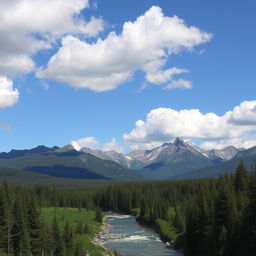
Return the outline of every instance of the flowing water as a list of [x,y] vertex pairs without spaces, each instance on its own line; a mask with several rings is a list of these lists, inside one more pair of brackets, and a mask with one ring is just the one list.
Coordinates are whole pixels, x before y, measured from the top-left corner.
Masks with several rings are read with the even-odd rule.
[[137,222],[133,216],[115,214],[111,213],[106,215],[106,223],[110,224],[112,227],[108,236],[102,238],[104,247],[115,250],[122,256],[182,256],[183,254],[179,252],[166,248],[164,243],[160,240],[159,235],[152,230],[148,228],[142,226]]

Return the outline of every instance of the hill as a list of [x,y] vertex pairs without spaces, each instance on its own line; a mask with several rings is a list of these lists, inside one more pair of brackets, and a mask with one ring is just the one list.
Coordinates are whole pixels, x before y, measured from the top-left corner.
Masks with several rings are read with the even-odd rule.
[[79,152],[70,147],[58,148],[48,148],[41,146],[30,150],[22,150],[17,152],[13,150],[8,153],[4,153],[0,154],[0,167],[20,169],[27,171],[43,174],[56,177],[62,177],[72,179],[86,179],[109,180],[133,180],[142,179],[139,175],[132,171],[125,168],[113,161],[100,159],[90,154]]
[[40,184],[53,185],[63,187],[79,187],[96,188],[100,186],[104,186],[109,185],[115,183],[115,181],[105,180],[98,180],[90,179],[92,180],[78,179],[71,179],[51,176],[33,172],[20,170],[12,168],[8,168],[0,167],[0,184],[4,181],[9,181],[7,182],[11,184],[30,185]]

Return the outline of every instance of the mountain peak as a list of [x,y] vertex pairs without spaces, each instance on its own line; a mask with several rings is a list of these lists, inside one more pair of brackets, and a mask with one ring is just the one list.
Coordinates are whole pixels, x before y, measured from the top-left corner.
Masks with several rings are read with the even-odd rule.
[[186,146],[186,143],[184,142],[185,141],[178,137],[174,140],[173,144],[176,146]]

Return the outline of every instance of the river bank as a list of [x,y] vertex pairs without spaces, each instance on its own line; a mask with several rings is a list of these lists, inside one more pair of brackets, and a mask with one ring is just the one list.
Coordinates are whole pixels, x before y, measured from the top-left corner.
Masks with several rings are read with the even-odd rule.
[[108,237],[109,234],[111,229],[111,225],[107,224],[106,221],[106,215],[103,219],[103,223],[102,224],[99,232],[95,238],[94,237],[93,242],[95,245],[103,247],[105,250],[106,248],[104,246],[104,242],[103,238],[106,237]]
[[153,230],[147,227],[141,225],[135,220],[134,216],[111,213],[106,215],[102,226],[100,231],[93,241],[97,245],[109,250],[116,251],[123,256],[131,256],[135,255],[137,256],[146,255],[150,256],[167,255],[182,255],[182,254],[169,248],[170,244],[162,242],[159,235]]

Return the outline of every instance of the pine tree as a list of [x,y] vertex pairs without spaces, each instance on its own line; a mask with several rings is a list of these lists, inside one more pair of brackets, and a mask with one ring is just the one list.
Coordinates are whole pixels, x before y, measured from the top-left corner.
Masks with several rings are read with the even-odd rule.
[[0,248],[2,248],[6,253],[7,251],[8,246],[7,235],[8,231],[7,230],[8,227],[7,227],[6,206],[3,196],[2,189],[0,192]]
[[85,250],[83,240],[82,242],[81,240],[76,243],[76,244],[74,256],[84,256],[86,255],[86,251]]
[[180,208],[182,207],[176,207],[175,210],[174,225],[176,228],[178,232],[183,233],[185,230],[185,218],[184,211]]
[[201,245],[200,246],[201,239],[199,239],[200,233],[199,234],[200,226],[200,210],[197,204],[196,205],[195,203],[190,205],[190,209],[187,212],[186,221],[186,225],[185,244],[185,255],[196,256],[201,255],[199,254],[198,253],[198,249]]
[[54,248],[52,234],[51,235],[51,230],[48,224],[44,222],[42,222],[41,227],[41,241],[42,251],[42,255],[47,256],[52,256],[52,252]]
[[86,223],[85,222],[84,227],[83,233],[86,234],[90,233],[90,228],[88,224]]
[[41,240],[42,242],[41,233],[41,228],[40,217],[40,213],[36,205],[34,196],[33,193],[28,204],[27,209],[28,207],[27,215],[27,219],[28,229],[30,237],[31,251],[33,256],[41,256],[42,252],[42,247]]
[[14,204],[13,209],[14,223],[12,228],[13,246],[14,255],[31,255],[31,250],[29,233],[28,232],[26,222],[25,223],[24,211],[21,205],[21,199],[22,198],[18,197]]
[[102,212],[100,208],[97,208],[96,210],[96,214],[95,219],[98,223],[102,223],[103,221],[103,217]]
[[10,191],[9,186],[6,181],[4,181],[1,187],[0,211],[0,222],[1,226],[0,231],[0,240],[1,248],[9,255],[13,254],[13,239],[12,230],[14,223],[14,219],[12,209]]
[[80,220],[77,224],[75,233],[79,235],[83,235],[84,231],[84,226],[82,222]]
[[53,255],[56,256],[63,256],[64,254],[64,246],[62,237],[60,231],[58,223],[56,216],[55,216],[52,223],[52,232],[53,250]]
[[245,193],[247,192],[248,184],[248,172],[242,161],[241,161],[239,165],[236,170],[235,175],[235,188],[237,192]]
[[141,202],[140,212],[140,216],[138,217],[142,220],[145,220],[146,216],[149,215],[149,208],[147,203],[144,197]]
[[250,256],[256,255],[256,243],[255,245],[256,237],[256,174],[255,172],[252,176],[249,188],[249,204],[246,210],[245,215],[244,228],[244,236],[247,238],[243,240],[246,245],[245,248],[245,252],[247,252],[243,255]]
[[64,229],[63,238],[64,245],[65,251],[65,255],[68,256],[73,254],[74,246],[74,240],[73,231],[69,223],[70,222],[66,222]]

